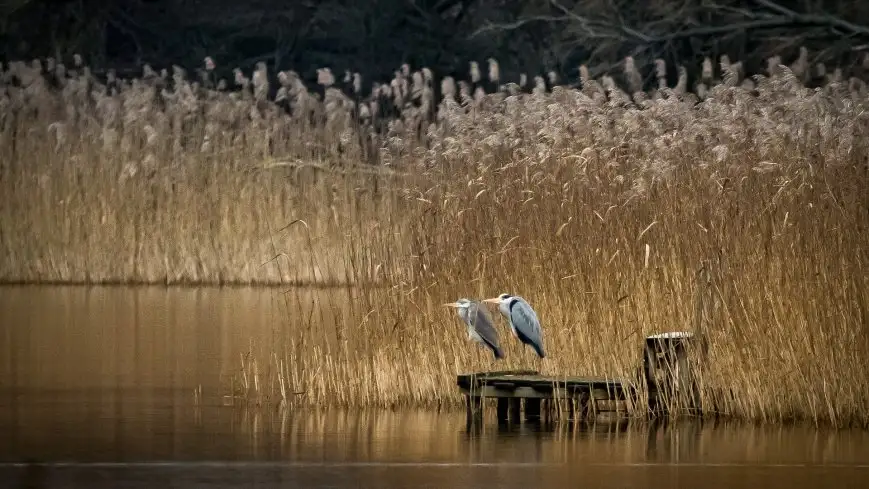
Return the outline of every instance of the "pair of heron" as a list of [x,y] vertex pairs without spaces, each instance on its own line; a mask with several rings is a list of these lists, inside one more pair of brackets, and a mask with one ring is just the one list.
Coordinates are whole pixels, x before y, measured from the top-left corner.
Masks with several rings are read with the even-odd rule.
[[[531,346],[540,358],[545,358],[540,323],[536,313],[523,298],[504,293],[495,298],[486,299],[481,302],[498,304],[500,313],[506,318],[514,335],[522,344]],[[452,303],[443,305],[456,308],[459,316],[467,325],[469,338],[492,350],[496,360],[504,357],[503,352],[499,344],[499,337],[486,310],[482,303],[464,298]]]

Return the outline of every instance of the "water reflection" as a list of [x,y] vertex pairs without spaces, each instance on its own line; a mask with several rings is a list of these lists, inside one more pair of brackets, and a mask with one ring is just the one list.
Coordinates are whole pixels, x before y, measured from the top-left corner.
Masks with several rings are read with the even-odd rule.
[[[468,431],[463,412],[243,409],[224,405],[221,384],[238,366],[238,357],[248,337],[268,338],[286,319],[274,289],[3,288],[0,298],[0,444],[0,487],[249,487],[256,484],[298,487],[510,487],[677,487],[728,487],[752,486],[803,488],[831,485],[838,487],[869,487],[869,433],[859,430],[828,430],[807,426],[757,426],[717,421],[646,424],[617,420],[575,425],[538,423],[500,425],[492,418]],[[320,291],[298,301],[334,301],[339,312],[344,295]],[[202,385],[202,397],[194,400],[193,389]]]
[[500,463],[517,462],[539,464],[763,464],[860,465],[869,462],[869,434],[863,431],[824,430],[805,426],[765,427],[723,422],[636,423],[625,419],[578,424],[526,422],[516,425],[500,425],[490,421],[468,432],[462,412],[306,410],[249,409],[223,406],[219,398],[207,398],[198,406],[186,392],[153,390],[145,391],[24,392],[2,396],[0,425],[5,436],[0,439],[0,461],[20,461],[28,459],[86,462],[181,461],[209,460],[323,462],[336,463]]
[[[578,477],[601,481],[595,487],[733,487],[747,483],[800,488],[835,481],[837,487],[858,487],[869,482],[869,437],[863,432],[817,430],[806,427],[767,428],[724,422],[636,423],[621,421],[575,425],[534,423],[506,426],[491,423],[469,433],[462,413],[323,410],[319,411],[257,410],[221,406],[216,399],[195,407],[188,397],[166,392],[137,409],[115,410],[117,396],[96,396],[71,403],[56,397],[37,402],[37,397],[17,398],[20,408],[9,418],[10,404],[0,406],[6,415],[2,431],[11,435],[0,442],[0,480],[41,480],[49,487],[119,487],[145,482],[182,481],[204,487],[242,487],[251,483],[297,484],[301,487],[484,487],[561,487]],[[135,395],[126,392],[122,404],[136,405]],[[46,465],[9,465],[30,460],[50,462]]]
[[192,389],[201,385],[205,392],[218,392],[228,384],[228,378],[238,372],[241,355],[250,349],[252,340],[279,349],[302,317],[317,324],[333,324],[347,317],[348,299],[344,289],[291,289],[287,294],[276,288],[212,288],[5,286],[0,289],[0,356],[0,385],[31,389],[180,388]]

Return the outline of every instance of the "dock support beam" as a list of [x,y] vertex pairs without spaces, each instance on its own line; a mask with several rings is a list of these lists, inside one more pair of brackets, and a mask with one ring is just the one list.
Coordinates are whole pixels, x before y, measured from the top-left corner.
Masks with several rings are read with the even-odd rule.
[[498,422],[502,424],[509,423],[521,423],[521,398],[497,398],[497,414]]
[[536,421],[540,419],[541,409],[541,399],[537,398],[527,398],[525,401],[525,417],[526,421]]
[[509,417],[509,407],[510,407],[508,398],[497,398],[497,418],[499,424],[507,424]]
[[578,420],[582,421],[589,419],[590,408],[590,404],[594,402],[589,394],[590,393],[582,393],[579,399],[579,409]]

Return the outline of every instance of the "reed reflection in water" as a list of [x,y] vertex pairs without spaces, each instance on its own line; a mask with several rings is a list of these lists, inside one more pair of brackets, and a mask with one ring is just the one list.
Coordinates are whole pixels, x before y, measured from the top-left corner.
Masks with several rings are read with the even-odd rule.
[[[608,423],[573,427],[527,424],[504,428],[491,421],[479,431],[467,432],[462,412],[285,409],[228,407],[221,389],[252,337],[260,342],[279,335],[285,320],[281,293],[273,289],[205,289],[46,287],[4,287],[0,296],[0,434],[0,487],[69,487],[249,487],[253,484],[298,487],[516,487],[719,487],[869,487],[869,434],[860,430],[830,430],[808,426],[757,426],[722,422],[663,424]],[[342,315],[346,294],[320,290],[299,301],[298,308],[318,301],[334,301],[329,310]],[[193,390],[202,385],[202,398],[194,399]]]

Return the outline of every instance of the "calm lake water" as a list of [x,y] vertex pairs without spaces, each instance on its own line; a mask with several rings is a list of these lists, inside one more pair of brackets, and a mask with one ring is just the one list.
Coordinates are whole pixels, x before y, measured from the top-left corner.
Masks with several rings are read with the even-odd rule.
[[[467,432],[463,413],[363,411],[290,411],[245,409],[223,405],[223,385],[239,366],[239,357],[251,338],[265,342],[279,334],[286,310],[278,289],[27,287],[1,287],[0,300],[0,487],[175,487],[426,488],[649,487],[772,488],[869,487],[869,433],[858,430],[819,430],[811,426],[759,427],[734,423],[683,423],[668,425],[609,423],[571,429],[528,424],[505,429],[489,423],[481,431]],[[296,294],[299,310],[314,301],[346,301],[346,292],[310,291]],[[193,390],[202,386],[202,401],[194,402]]]

